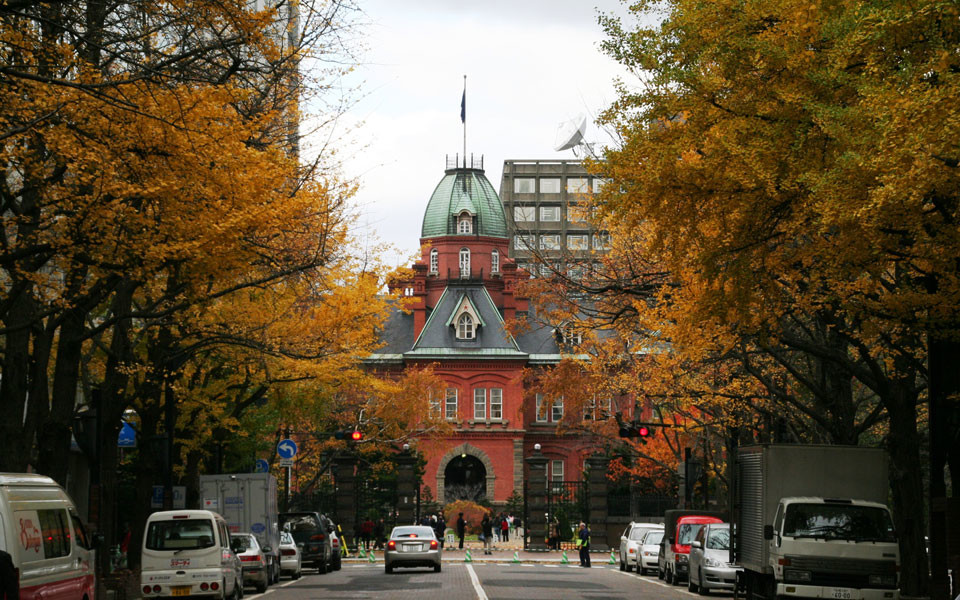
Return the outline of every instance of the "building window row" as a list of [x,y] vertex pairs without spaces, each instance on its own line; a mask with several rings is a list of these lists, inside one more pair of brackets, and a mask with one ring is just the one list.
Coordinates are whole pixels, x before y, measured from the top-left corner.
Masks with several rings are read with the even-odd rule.
[[535,408],[536,412],[535,420],[539,423],[545,423],[549,422],[558,423],[563,419],[564,411],[563,396],[559,397],[550,402],[547,401],[542,394],[536,394],[536,404]]
[[[503,421],[503,388],[473,388],[473,420],[478,421]],[[447,388],[445,393],[444,418],[448,420],[456,420],[458,416],[458,388]],[[439,403],[431,401],[431,410],[439,412],[440,408]]]
[[[460,276],[463,278],[469,277],[471,272],[470,266],[471,266],[470,252],[469,248],[462,248],[459,252],[459,260]],[[435,248],[430,250],[429,261],[429,273],[436,275],[439,271],[439,251]],[[500,258],[498,250],[494,249],[491,254],[491,273],[500,273]]]
[[[567,177],[566,182],[566,193],[599,193],[606,181],[600,178],[578,177]],[[513,193],[534,194],[538,192],[537,187],[538,178],[529,177],[518,177],[514,180]],[[539,193],[561,193],[561,179],[553,177],[539,178]]]
[[[561,246],[561,234],[542,234],[538,236],[533,234],[517,234],[514,238],[514,249],[521,250],[559,250]],[[587,234],[567,234],[566,239],[566,249],[584,251],[589,249]],[[599,250],[606,250],[610,248],[611,239],[608,233],[592,235],[592,248]]]

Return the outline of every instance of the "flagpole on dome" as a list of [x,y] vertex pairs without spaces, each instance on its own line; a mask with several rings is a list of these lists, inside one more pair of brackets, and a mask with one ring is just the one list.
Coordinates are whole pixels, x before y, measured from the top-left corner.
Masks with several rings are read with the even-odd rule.
[[463,165],[466,169],[466,131],[465,106],[466,84],[467,75],[465,73],[464,78],[464,86],[461,104],[461,118],[463,126]]

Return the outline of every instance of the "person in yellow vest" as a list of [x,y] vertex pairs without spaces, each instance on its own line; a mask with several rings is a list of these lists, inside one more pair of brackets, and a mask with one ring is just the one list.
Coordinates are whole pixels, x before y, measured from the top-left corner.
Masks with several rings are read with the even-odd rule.
[[580,567],[590,568],[591,566],[589,551],[590,543],[590,530],[584,522],[581,522],[579,526],[578,538],[577,538],[576,542],[579,548]]

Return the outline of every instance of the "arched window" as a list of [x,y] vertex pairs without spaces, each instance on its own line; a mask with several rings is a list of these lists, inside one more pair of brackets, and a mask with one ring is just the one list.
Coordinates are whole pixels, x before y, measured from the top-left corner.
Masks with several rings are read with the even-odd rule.
[[491,273],[498,274],[500,269],[499,260],[499,253],[495,248],[491,254]]
[[430,251],[430,265],[429,263],[430,273],[434,274],[438,273],[438,250],[435,248]]
[[459,260],[460,274],[461,278],[467,278],[471,276],[470,254],[470,250],[467,248],[462,248],[459,253]]
[[469,314],[465,313],[459,317],[457,327],[457,339],[474,339],[475,333],[473,318]]
[[472,234],[472,218],[468,213],[464,213],[460,215],[458,223],[458,234]]

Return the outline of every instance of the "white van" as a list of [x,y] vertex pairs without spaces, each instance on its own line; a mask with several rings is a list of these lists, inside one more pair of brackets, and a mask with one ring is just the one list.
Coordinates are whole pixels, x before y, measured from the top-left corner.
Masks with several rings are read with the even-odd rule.
[[147,520],[141,558],[141,589],[144,599],[186,596],[238,600],[243,594],[241,563],[231,546],[231,539],[225,520],[218,514],[205,510],[177,510],[152,513]]
[[21,600],[94,600],[95,580],[95,556],[92,545],[74,504],[65,491],[51,478],[34,474],[0,473],[0,548],[10,554],[18,575]]

